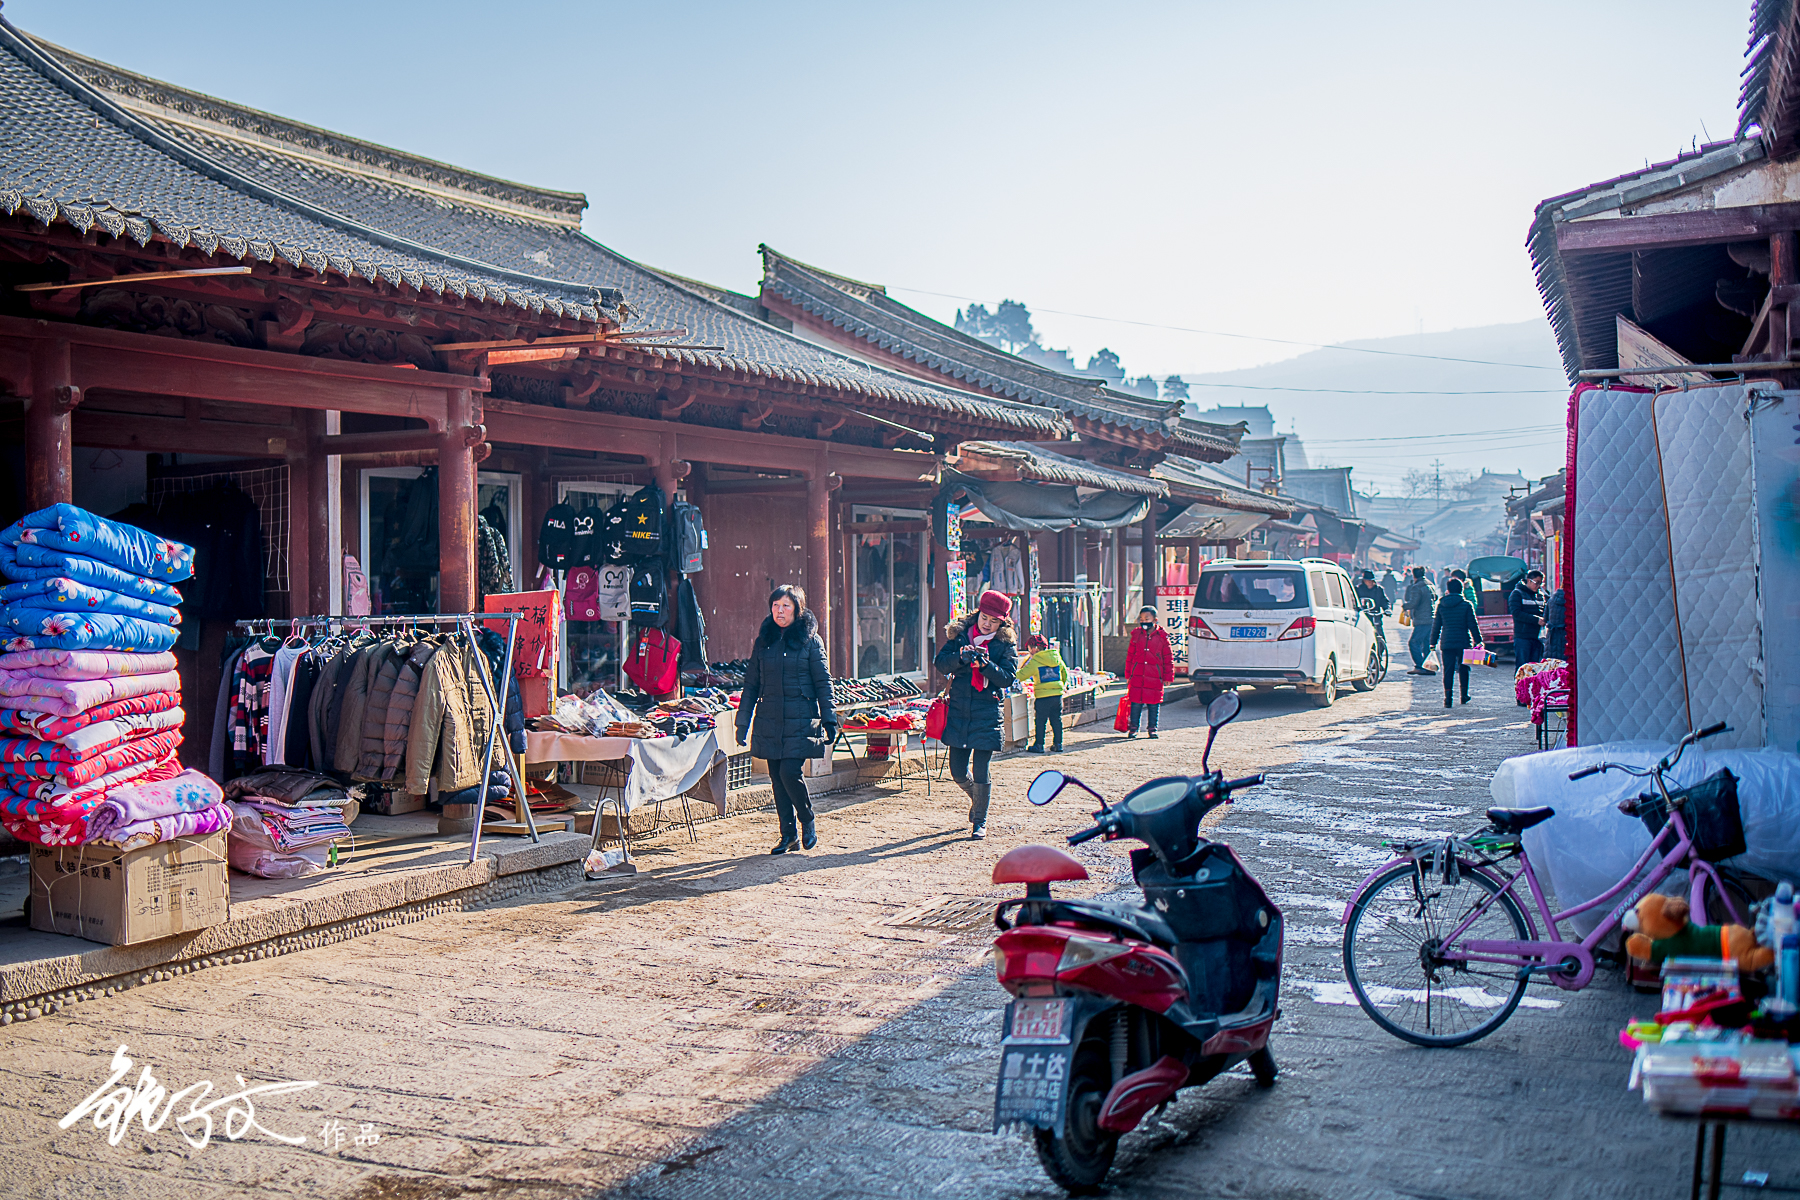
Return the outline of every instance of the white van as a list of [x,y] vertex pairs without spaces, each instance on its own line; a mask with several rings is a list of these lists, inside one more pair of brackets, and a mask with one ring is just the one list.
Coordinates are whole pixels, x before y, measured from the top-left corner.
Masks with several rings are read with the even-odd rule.
[[1249,684],[1261,688],[1292,686],[1311,695],[1318,707],[1330,707],[1345,682],[1360,691],[1370,690],[1379,679],[1375,627],[1358,607],[1352,581],[1337,564],[1325,559],[1295,560],[1218,560],[1203,566],[1188,621],[1189,673],[1202,704],[1220,689]]

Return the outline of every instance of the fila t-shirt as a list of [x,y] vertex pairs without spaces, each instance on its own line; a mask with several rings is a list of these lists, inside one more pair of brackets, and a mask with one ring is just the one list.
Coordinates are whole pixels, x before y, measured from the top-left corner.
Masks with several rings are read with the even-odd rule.
[[599,567],[598,594],[599,619],[609,621],[624,621],[630,619],[630,584],[632,569],[628,564],[607,564]]

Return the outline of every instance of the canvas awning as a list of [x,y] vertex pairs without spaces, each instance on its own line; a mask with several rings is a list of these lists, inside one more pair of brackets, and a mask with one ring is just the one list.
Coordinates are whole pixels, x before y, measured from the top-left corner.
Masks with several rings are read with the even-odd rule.
[[1158,531],[1158,536],[1173,539],[1186,539],[1195,538],[1207,543],[1219,543],[1241,539],[1272,521],[1267,513],[1246,512],[1197,502],[1191,505]]
[[1027,532],[1060,532],[1071,529],[1093,530],[1119,528],[1142,521],[1148,513],[1152,497],[1101,491],[1082,497],[1077,487],[1034,482],[1004,482],[978,479],[947,468],[942,473],[943,484],[934,506],[934,520],[941,545],[947,521],[946,507],[960,490],[985,519],[1004,528]]

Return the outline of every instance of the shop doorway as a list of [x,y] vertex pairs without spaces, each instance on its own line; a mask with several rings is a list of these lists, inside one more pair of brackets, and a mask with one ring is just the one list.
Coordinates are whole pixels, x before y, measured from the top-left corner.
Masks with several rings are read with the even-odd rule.
[[[429,614],[438,612],[438,552],[435,467],[363,468],[359,478],[361,535],[373,615]],[[484,472],[477,475],[477,513],[495,524],[505,543],[516,587],[523,563],[518,546],[521,520],[521,477],[518,473]]]
[[[855,533],[852,588],[855,599],[855,677],[895,674],[922,677],[926,666],[925,562],[926,534],[910,532]],[[924,520],[927,514],[919,510],[855,506],[852,515],[852,523]]]

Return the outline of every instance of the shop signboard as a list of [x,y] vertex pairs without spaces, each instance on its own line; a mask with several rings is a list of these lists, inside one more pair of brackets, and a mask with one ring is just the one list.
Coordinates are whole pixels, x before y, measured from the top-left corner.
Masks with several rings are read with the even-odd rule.
[[[554,589],[528,592],[488,594],[483,601],[483,611],[490,613],[520,613],[517,641],[514,648],[514,675],[520,682],[522,706],[526,717],[549,713],[557,674],[562,595]],[[483,622],[504,637],[507,629],[506,621]]]
[[960,559],[951,559],[945,563],[947,588],[950,602],[950,618],[954,620],[964,616],[968,610],[966,563]]
[[1187,626],[1193,596],[1193,588],[1164,585],[1157,588],[1157,618],[1169,637],[1175,672],[1176,677],[1186,677],[1189,673]]

